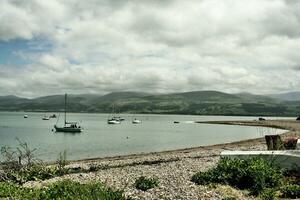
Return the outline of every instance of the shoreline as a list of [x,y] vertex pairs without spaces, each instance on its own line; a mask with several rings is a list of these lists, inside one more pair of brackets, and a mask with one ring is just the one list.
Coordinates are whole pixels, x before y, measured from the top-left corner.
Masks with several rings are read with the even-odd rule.
[[[114,160],[118,160],[131,159],[138,158],[146,156],[154,156],[162,154],[179,153],[187,153],[193,151],[211,149],[217,149],[229,147],[238,146],[245,144],[254,143],[263,143],[265,139],[263,138],[265,137],[258,137],[260,138],[256,138],[224,143],[209,145],[200,146],[169,150],[149,152],[147,153],[139,153],[124,155],[107,156],[103,157],[85,158],[81,159],[69,160],[68,162],[72,163],[81,162],[90,162],[97,161]],[[273,128],[282,130],[286,130],[286,132],[284,133],[279,134],[285,136],[295,130],[276,124],[272,124],[272,121],[280,121],[278,120],[267,120],[265,121],[196,121],[193,123],[210,124],[228,125],[237,126],[249,126],[260,127]],[[284,121],[291,122],[291,120],[290,120],[286,120]],[[271,122],[271,124],[269,123],[267,122]]]

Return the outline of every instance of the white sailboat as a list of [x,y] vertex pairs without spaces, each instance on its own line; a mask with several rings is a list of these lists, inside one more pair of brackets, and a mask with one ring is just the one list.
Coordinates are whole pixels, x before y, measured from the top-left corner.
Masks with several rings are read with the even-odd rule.
[[[122,120],[123,122],[125,119],[120,117],[114,116],[110,118],[107,120],[108,125],[109,124],[120,124]],[[113,112],[112,112],[114,115],[115,111],[115,107],[113,104]]]
[[132,121],[133,124],[140,124],[141,122],[141,120],[134,118]]
[[42,118],[42,120],[50,120],[50,117],[46,115],[45,114]]
[[120,124],[121,122],[118,118],[114,117],[113,117],[107,120],[108,125],[109,124]]

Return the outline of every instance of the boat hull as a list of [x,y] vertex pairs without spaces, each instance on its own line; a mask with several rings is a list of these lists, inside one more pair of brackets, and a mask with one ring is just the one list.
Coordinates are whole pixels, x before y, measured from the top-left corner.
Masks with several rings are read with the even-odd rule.
[[58,132],[64,132],[75,133],[82,132],[82,129],[77,127],[78,128],[68,127],[60,127],[54,126],[54,127],[57,133]]
[[120,124],[122,122],[115,120],[108,120],[107,123],[110,124]]
[[139,120],[133,120],[132,123],[135,124],[140,124],[142,122]]

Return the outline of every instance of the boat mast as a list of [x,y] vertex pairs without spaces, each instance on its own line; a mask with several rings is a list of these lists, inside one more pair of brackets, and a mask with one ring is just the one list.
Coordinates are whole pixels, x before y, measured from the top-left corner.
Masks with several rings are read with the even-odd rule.
[[64,115],[65,122],[64,122],[66,126],[66,111],[67,107],[66,109],[67,101],[67,94],[65,92],[65,117]]

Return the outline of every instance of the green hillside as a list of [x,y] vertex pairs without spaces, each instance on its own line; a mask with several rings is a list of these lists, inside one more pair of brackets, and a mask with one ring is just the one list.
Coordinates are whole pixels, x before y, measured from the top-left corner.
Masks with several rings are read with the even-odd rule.
[[[241,115],[270,116],[296,116],[300,114],[300,101],[286,101],[262,95],[255,95],[248,93],[231,94],[215,91],[196,91],[192,92],[165,94],[153,95],[145,93],[131,92],[118,92],[105,95],[86,94],[78,95],[68,95],[68,99],[67,108],[69,112],[89,112],[110,113],[113,109],[117,112],[128,113],[152,113],[175,114],[217,115]],[[42,112],[49,111],[63,111],[64,107],[64,95],[54,95],[30,99],[20,98],[13,96],[0,96],[0,111],[38,111]]]

